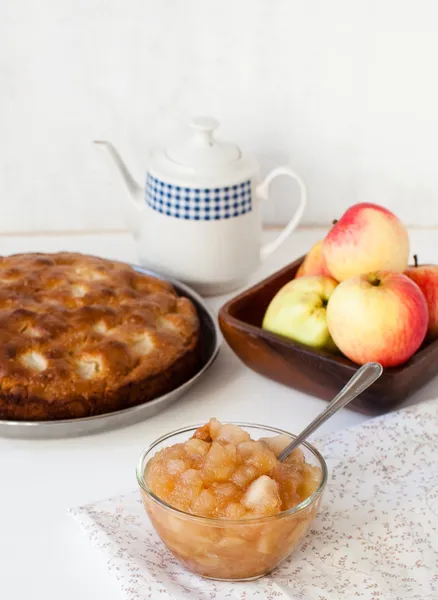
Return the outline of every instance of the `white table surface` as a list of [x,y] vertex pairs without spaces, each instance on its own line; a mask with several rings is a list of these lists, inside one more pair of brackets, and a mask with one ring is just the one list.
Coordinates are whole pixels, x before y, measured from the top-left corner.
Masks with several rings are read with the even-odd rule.
[[[206,375],[180,402],[150,420],[116,431],[81,438],[49,441],[29,441],[0,439],[0,600],[22,600],[30,598],[49,600],[91,600],[97,598],[121,600],[117,585],[107,571],[103,559],[89,544],[74,521],[66,514],[67,508],[135,489],[135,464],[141,449],[159,435],[177,427],[202,421],[214,416],[220,419],[254,421],[297,431],[323,408],[324,402],[267,380],[249,370],[223,345],[218,359]],[[136,262],[137,256],[133,241],[128,234],[0,237],[0,254],[27,251],[75,250]],[[312,243],[324,235],[324,230],[303,230],[296,231],[288,242],[256,272],[249,283],[259,280],[304,253]],[[415,230],[411,232],[412,250],[418,253],[422,262],[433,262],[438,254],[437,230]],[[345,408],[324,425],[323,431],[328,432],[363,422],[366,417]],[[433,380],[409,401],[413,402],[436,396],[438,389],[438,380]],[[207,300],[215,310],[226,300],[226,296]],[[267,232],[266,237],[274,236],[274,232]]]

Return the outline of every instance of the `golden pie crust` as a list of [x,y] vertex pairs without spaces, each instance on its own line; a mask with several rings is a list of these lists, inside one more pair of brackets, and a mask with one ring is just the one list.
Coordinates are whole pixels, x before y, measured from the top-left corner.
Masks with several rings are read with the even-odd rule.
[[0,258],[0,418],[12,420],[54,420],[83,417],[111,412],[146,402],[174,389],[193,375],[199,367],[198,347],[200,328],[196,308],[188,298],[178,296],[170,283],[137,272],[126,264],[77,253],[62,252],[53,254],[18,254]]

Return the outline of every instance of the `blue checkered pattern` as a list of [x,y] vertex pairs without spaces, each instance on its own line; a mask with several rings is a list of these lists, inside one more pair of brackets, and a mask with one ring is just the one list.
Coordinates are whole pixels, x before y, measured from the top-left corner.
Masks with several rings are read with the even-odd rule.
[[251,184],[249,180],[233,186],[218,188],[191,188],[169,185],[155,178],[148,174],[146,186],[146,203],[152,208],[166,215],[187,220],[218,220],[232,218],[250,212],[252,208],[251,197]]

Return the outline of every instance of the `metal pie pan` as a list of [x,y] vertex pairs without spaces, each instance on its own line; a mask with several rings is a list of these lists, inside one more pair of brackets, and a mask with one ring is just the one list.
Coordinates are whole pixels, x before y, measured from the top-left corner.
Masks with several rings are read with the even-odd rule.
[[173,404],[195,384],[206,372],[218,355],[220,344],[220,334],[214,317],[202,298],[194,291],[184,284],[174,279],[162,275],[154,271],[135,265],[131,265],[136,271],[170,282],[178,293],[191,299],[197,309],[201,328],[201,355],[202,365],[196,374],[190,379],[172,391],[146,403],[118,411],[89,417],[51,421],[22,421],[0,420],[0,437],[27,439],[51,439],[82,436],[111,430],[132,425],[154,416]]

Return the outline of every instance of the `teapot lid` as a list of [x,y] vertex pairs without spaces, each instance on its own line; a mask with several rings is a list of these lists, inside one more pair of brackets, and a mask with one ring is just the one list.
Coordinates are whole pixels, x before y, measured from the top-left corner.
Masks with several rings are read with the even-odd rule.
[[178,144],[165,151],[166,157],[173,162],[181,166],[197,170],[205,168],[209,169],[216,167],[220,167],[241,159],[241,150],[234,144],[216,139],[213,135],[214,130],[218,128],[219,122],[215,119],[208,117],[198,117],[190,120],[190,134]]

